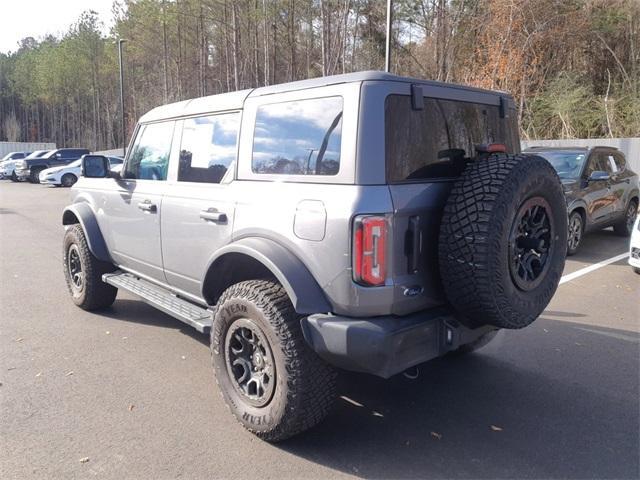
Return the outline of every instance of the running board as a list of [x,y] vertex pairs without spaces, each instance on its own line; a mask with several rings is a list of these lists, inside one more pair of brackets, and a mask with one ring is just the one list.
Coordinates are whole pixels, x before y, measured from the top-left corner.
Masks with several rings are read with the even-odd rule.
[[103,281],[115,287],[129,292],[138,297],[142,300],[161,311],[193,327],[200,332],[204,333],[208,333],[212,324],[212,311],[201,307],[178,297],[169,291],[148,281],[139,278],[129,273],[119,271],[105,274],[101,277]]

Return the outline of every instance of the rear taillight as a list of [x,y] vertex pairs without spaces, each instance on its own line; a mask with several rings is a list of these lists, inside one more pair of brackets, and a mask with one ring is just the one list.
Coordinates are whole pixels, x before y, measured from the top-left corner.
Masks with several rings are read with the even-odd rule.
[[386,252],[387,222],[384,216],[378,216],[368,215],[366,216],[357,216],[354,221],[353,244],[353,270],[354,280],[361,284],[369,286],[377,286],[385,284],[386,274]]

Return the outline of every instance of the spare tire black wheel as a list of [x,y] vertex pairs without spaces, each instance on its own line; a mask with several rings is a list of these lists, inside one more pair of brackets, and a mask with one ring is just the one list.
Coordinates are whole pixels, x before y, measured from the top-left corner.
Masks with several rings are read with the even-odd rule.
[[567,245],[567,212],[565,199],[559,178],[550,163],[539,156],[507,155],[493,155],[469,164],[454,185],[445,206],[441,225],[439,243],[439,263],[444,290],[449,301],[460,316],[460,320],[471,328],[486,325],[513,329],[522,328],[533,322],[547,306],[557,288],[563,271]]

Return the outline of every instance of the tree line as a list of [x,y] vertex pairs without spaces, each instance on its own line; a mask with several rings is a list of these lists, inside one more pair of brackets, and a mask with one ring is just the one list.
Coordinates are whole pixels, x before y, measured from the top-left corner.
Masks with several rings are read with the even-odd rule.
[[[86,146],[93,149],[121,147],[117,39],[123,37],[127,132],[131,132],[138,117],[155,106],[184,99],[294,80],[384,67],[386,7],[385,0],[116,0],[113,5],[113,26],[106,35],[102,21],[94,11],[84,12],[62,37],[24,38],[13,53],[0,54],[0,141],[52,141],[61,146]],[[639,136],[640,132],[640,3],[636,0],[395,0],[392,45],[392,71],[398,74],[509,91],[517,100],[522,138],[578,138]]]

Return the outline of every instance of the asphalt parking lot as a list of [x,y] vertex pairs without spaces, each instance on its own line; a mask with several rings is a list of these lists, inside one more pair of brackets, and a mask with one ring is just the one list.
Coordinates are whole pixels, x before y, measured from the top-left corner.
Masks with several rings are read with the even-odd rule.
[[[213,383],[207,337],[123,293],[112,308],[100,313],[89,313],[76,308],[68,298],[61,267],[61,211],[69,196],[68,189],[0,182],[0,477],[7,478],[296,478],[639,478],[640,279],[623,259],[562,284],[545,314],[528,329],[504,332],[480,353],[460,358],[443,358],[422,366],[418,380],[410,381],[401,376],[387,381],[361,375],[343,374],[335,411],[319,427],[277,446],[263,443],[239,427],[228,412]],[[629,241],[605,231],[586,237],[581,251],[567,262],[566,274],[626,252]]]

